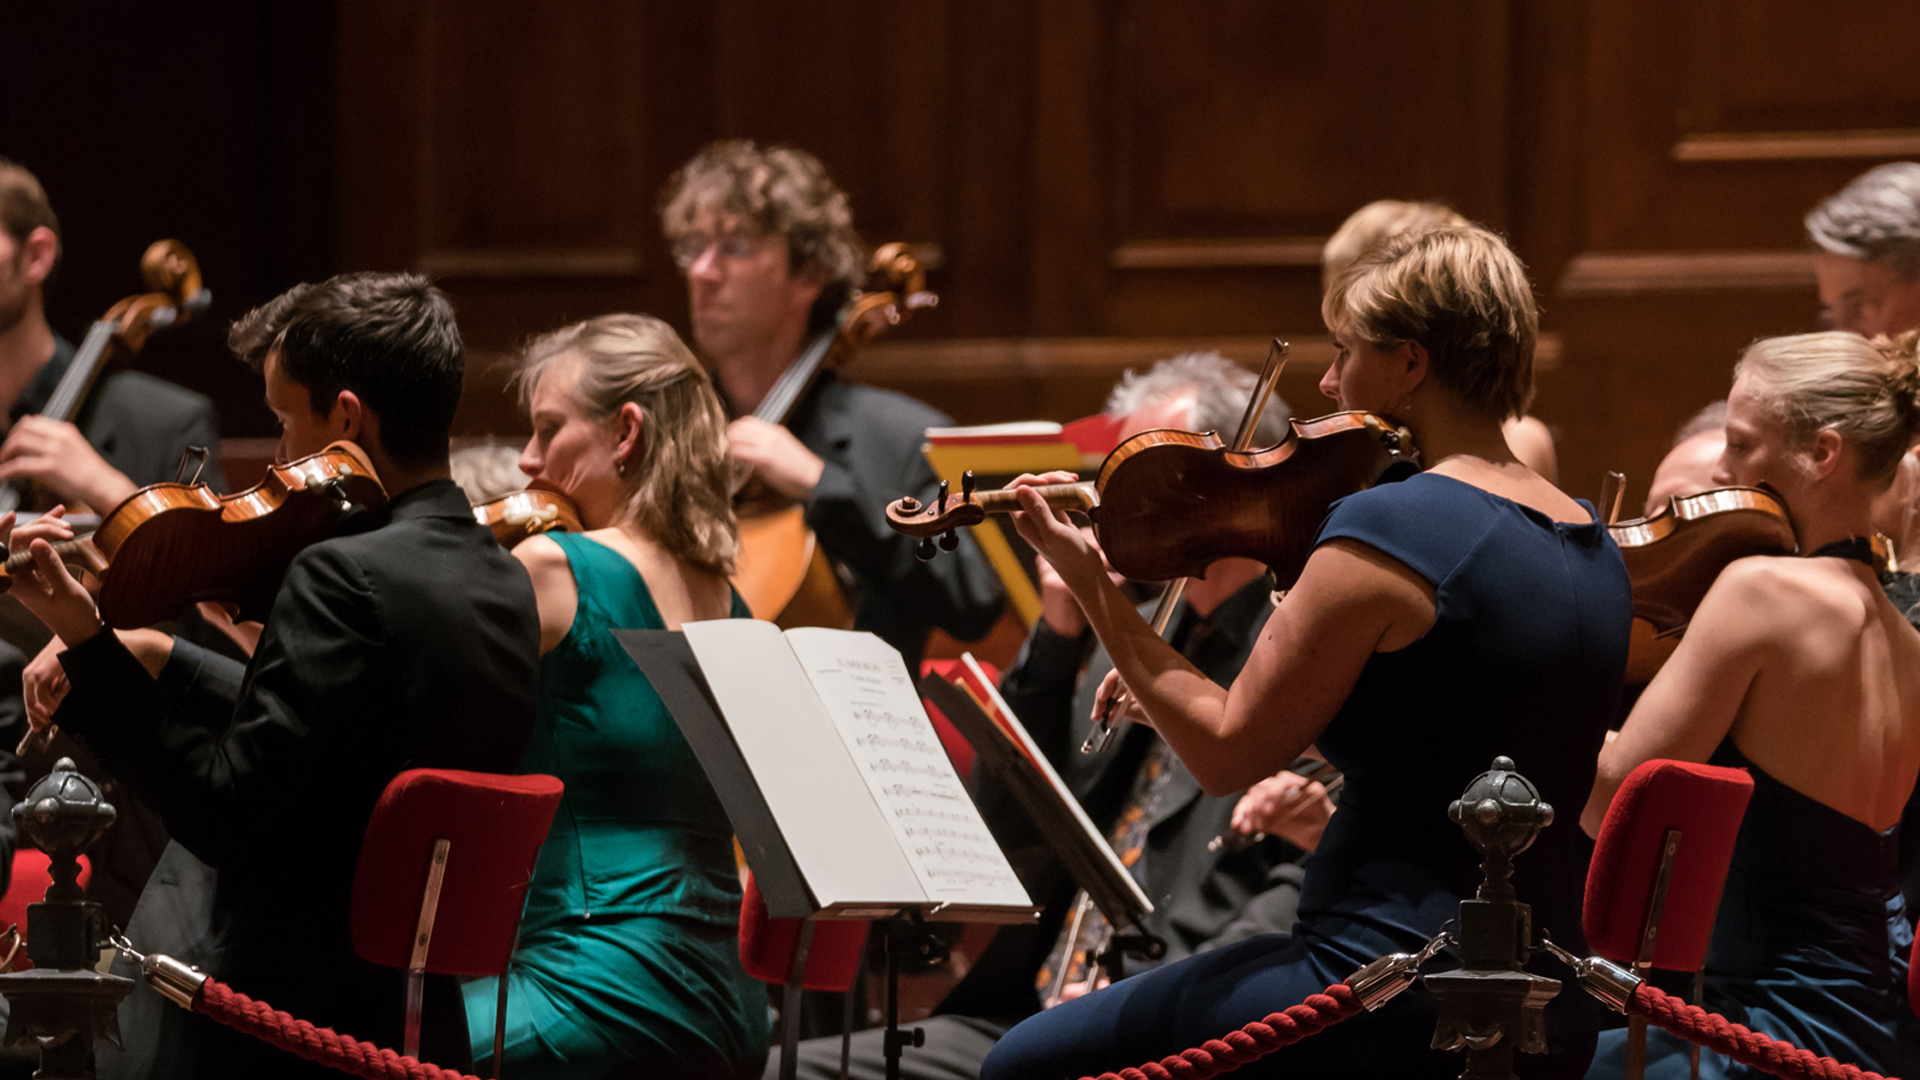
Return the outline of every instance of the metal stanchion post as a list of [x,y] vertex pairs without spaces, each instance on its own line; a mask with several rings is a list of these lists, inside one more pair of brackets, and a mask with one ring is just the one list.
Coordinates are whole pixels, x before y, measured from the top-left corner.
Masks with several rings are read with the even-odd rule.
[[90,1080],[94,1075],[94,1045],[103,1038],[119,1045],[117,1005],[133,989],[133,979],[95,971],[109,931],[99,905],[88,901],[80,884],[78,857],[113,824],[116,812],[95,783],[77,771],[73,761],[63,757],[11,812],[22,833],[50,857],[52,882],[43,900],[28,907],[27,952],[35,967],[28,971],[0,975],[0,994],[7,998],[11,1011],[3,1042],[8,1046],[33,1039],[39,1045],[42,1063],[35,1080]]

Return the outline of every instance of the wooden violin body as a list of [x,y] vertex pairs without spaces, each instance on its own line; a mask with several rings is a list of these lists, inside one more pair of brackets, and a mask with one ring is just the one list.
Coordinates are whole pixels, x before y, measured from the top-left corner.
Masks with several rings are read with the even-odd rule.
[[1621,550],[1632,584],[1634,616],[1651,624],[1658,635],[1671,635],[1683,630],[1719,573],[1732,561],[1750,555],[1791,555],[1797,547],[1792,521],[1784,504],[1773,492],[1759,488],[1732,487],[1669,499],[1668,505],[1650,517],[1612,524],[1608,529]]
[[564,494],[541,488],[528,488],[474,504],[472,508],[476,519],[489,528],[497,541],[510,550],[529,537],[551,532],[582,532],[583,525],[576,505]]
[[[1304,421],[1293,419],[1288,437],[1269,449],[1245,452],[1230,451],[1215,434],[1156,429],[1133,436],[1111,451],[1095,481],[1034,488],[1053,506],[1088,514],[1111,566],[1122,575],[1143,582],[1202,576],[1211,563],[1230,557],[1252,558],[1269,566],[1282,590],[1296,583],[1333,501],[1415,470],[1410,434],[1374,414],[1346,412]],[[984,493],[964,492],[961,499],[924,506],[914,499],[901,499],[888,508],[889,524],[898,531],[925,538],[941,536],[957,526],[977,524],[989,513],[1019,509],[1011,489]]]
[[[223,497],[204,484],[159,483],[138,490],[108,513],[91,536],[54,545],[64,559],[96,573],[100,580],[98,603],[102,621],[117,629],[143,628],[177,617],[190,603],[213,601],[238,606],[240,620],[263,620],[289,564],[302,548],[335,534],[348,508],[383,505],[387,495],[359,447],[343,442],[290,464],[271,466],[261,484]],[[24,566],[29,556],[22,551],[7,558],[3,568],[9,575]]]

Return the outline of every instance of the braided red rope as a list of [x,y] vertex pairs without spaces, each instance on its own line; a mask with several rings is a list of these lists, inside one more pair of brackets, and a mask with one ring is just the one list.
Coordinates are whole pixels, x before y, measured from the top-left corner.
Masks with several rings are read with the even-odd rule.
[[1710,1050],[1773,1075],[1798,1080],[1889,1080],[1879,1074],[1858,1068],[1766,1036],[1690,1004],[1647,983],[1640,984],[1628,1004],[1628,1012]]
[[1100,1074],[1085,1080],[1205,1080],[1224,1074],[1310,1036],[1364,1010],[1348,985],[1340,982],[1329,987],[1324,993],[1311,995],[1303,1003],[1248,1024],[1218,1039],[1211,1039],[1196,1047],[1145,1065]]
[[446,1069],[312,1025],[237,992],[217,980],[207,978],[195,996],[192,1010],[303,1058],[371,1080],[474,1080],[478,1078]]

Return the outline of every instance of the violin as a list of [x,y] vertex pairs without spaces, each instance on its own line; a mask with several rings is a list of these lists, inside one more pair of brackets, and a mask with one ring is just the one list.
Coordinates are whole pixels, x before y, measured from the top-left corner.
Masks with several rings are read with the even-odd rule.
[[1737,559],[1753,555],[1790,555],[1798,546],[1788,509],[1776,494],[1764,488],[1732,487],[1670,498],[1667,505],[1649,517],[1609,524],[1608,529],[1622,553],[1631,582],[1635,622],[1630,644],[1627,676],[1630,682],[1648,682],[1662,665],[1721,570]]
[[509,551],[526,538],[550,532],[582,532],[584,527],[577,507],[568,496],[548,489],[531,487],[473,504],[475,519],[490,529],[496,541]]
[[[152,291],[122,299],[92,324],[40,415],[71,423],[79,413],[108,363],[129,361],[138,353],[153,330],[182,324],[211,304],[211,293],[205,286],[194,255],[181,242],[165,238],[149,246],[141,260],[142,278]],[[10,485],[0,489],[0,513],[18,510],[24,498],[24,486]]]
[[[1410,432],[1375,414],[1344,411],[1307,421],[1292,419],[1287,437],[1271,448],[1255,451],[1230,450],[1215,434],[1159,429],[1138,433],[1108,454],[1095,480],[1030,487],[1051,506],[1089,517],[1110,565],[1123,576],[1144,582],[1202,576],[1210,564],[1229,557],[1252,558],[1269,566],[1281,590],[1297,582],[1333,501],[1380,483],[1396,481],[1418,470]],[[987,515],[1020,510],[1014,487],[977,493],[967,473],[960,496],[950,499],[945,481],[932,505],[908,496],[888,506],[888,524],[900,533],[921,538],[921,557],[958,545],[953,530],[981,523]]]
[[[99,578],[97,601],[102,622],[118,630],[148,627],[175,617],[188,605],[207,600],[238,607],[238,620],[263,620],[291,561],[304,547],[335,534],[350,511],[384,505],[387,495],[361,448],[344,441],[288,464],[271,466],[262,482],[232,495],[218,495],[206,484],[160,483],[141,488],[106,514],[93,534],[52,545],[63,560]],[[11,586],[12,575],[32,566],[29,551],[12,553],[0,567],[0,592]]]
[[1785,505],[1776,494],[1763,488],[1733,487],[1673,498],[1652,516],[1608,525],[1622,553],[1632,583],[1634,616],[1650,623],[1661,637],[1681,633],[1721,570],[1734,560],[1751,555],[1788,555],[1798,549],[1792,522]]
[[[834,571],[804,519],[803,507],[782,502],[743,476],[734,496],[740,531],[740,553],[733,581],[755,618],[771,620],[786,628],[798,626],[851,626],[851,612]],[[869,262],[869,275],[885,280],[881,287],[857,293],[842,311],[835,328],[817,336],[770,389],[753,415],[768,423],[783,424],[823,372],[836,369],[885,329],[901,324],[916,311],[938,305],[938,296],[926,289],[926,269],[910,244],[891,242],[875,250]]]

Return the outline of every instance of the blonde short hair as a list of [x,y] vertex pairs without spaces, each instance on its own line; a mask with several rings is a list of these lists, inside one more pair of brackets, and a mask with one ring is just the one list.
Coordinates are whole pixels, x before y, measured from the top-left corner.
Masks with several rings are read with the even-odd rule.
[[1345,329],[1384,349],[1415,341],[1428,353],[1433,377],[1469,405],[1497,420],[1524,413],[1533,393],[1533,356],[1538,330],[1538,312],[1524,266],[1500,237],[1480,226],[1465,225],[1395,235],[1367,250],[1337,277],[1323,299],[1322,316],[1330,330]]
[[1438,203],[1377,200],[1354,212],[1327,241],[1322,250],[1323,288],[1330,288],[1334,280],[1363,253],[1389,237],[1433,228],[1466,226],[1470,221],[1451,208]]
[[638,404],[644,413],[638,468],[628,470],[622,520],[636,524],[677,559],[710,573],[730,576],[738,550],[738,529],[732,506],[725,412],[706,370],[668,324],[645,314],[614,314],[577,323],[536,338],[524,351],[516,377],[524,401],[530,403],[534,388],[548,375],[570,379],[569,392],[596,418],[611,418],[627,402]]
[[1835,431],[1855,449],[1859,478],[1885,486],[1892,482],[1901,460],[1920,430],[1920,366],[1916,360],[1917,331],[1869,340],[1853,332],[1831,331],[1762,339],[1747,347],[1735,369],[1735,380],[1745,379],[1747,388],[1769,413],[1784,423],[1791,439],[1804,446],[1823,430]]

